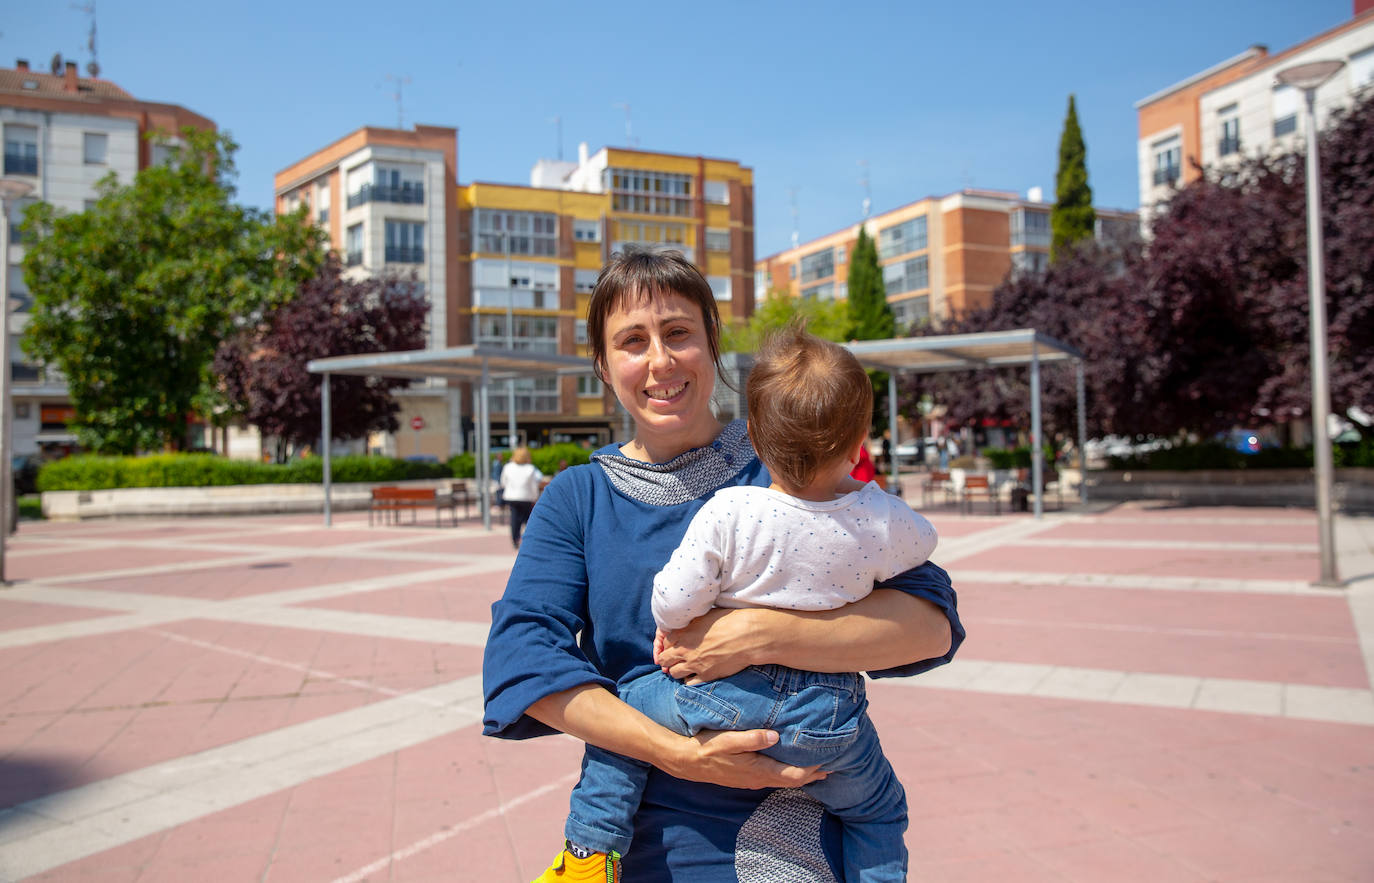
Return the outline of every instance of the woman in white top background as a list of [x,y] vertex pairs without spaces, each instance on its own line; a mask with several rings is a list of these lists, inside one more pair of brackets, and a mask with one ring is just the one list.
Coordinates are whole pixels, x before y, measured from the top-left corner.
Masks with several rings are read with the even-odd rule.
[[539,495],[544,476],[537,467],[532,464],[529,449],[523,445],[513,449],[511,461],[502,468],[499,481],[503,500],[508,507],[511,536],[514,547],[519,548],[523,528]]

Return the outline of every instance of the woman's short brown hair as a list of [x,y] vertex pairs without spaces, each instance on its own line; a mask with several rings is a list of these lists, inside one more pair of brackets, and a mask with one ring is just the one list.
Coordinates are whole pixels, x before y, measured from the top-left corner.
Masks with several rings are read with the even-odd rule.
[[673,294],[682,296],[700,308],[711,356],[720,375],[720,316],[713,292],[703,274],[678,250],[654,250],[631,246],[612,256],[599,275],[588,305],[587,336],[596,376],[604,382],[607,356],[606,325],[611,313]]
[[852,452],[852,447],[869,434],[873,405],[873,390],[868,375],[853,354],[839,345],[807,333],[801,325],[795,324],[769,335],[761,346],[746,385],[750,439],[758,455],[776,481],[793,490],[808,486],[820,470]]

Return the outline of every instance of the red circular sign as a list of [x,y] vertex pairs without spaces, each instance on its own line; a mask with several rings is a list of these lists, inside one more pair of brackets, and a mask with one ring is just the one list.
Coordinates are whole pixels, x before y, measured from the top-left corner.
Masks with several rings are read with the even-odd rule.
[[424,417],[416,416],[411,419],[410,424],[413,429],[418,431],[423,429],[425,425]]

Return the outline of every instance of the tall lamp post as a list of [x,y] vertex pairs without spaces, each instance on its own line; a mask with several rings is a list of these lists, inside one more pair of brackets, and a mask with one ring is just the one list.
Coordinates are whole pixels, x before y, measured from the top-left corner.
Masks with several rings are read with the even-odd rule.
[[12,471],[12,423],[11,419],[12,371],[10,360],[9,255],[11,212],[14,202],[31,192],[33,188],[29,182],[0,177],[0,208],[3,212],[3,222],[0,226],[0,305],[3,309],[3,330],[0,334],[0,583],[7,583],[5,567],[5,546],[13,524],[15,504]]
[[[507,220],[508,229],[505,236],[506,277],[507,281],[506,314],[506,337],[507,349],[514,350],[513,321],[513,302],[515,291],[514,281],[512,277],[513,268],[512,263],[511,233],[509,229],[510,219],[508,215]],[[512,453],[516,445],[516,383],[513,378],[506,381],[508,392],[508,430],[507,447]]]
[[1310,316],[1310,348],[1312,391],[1312,421],[1314,453],[1316,503],[1319,522],[1320,575],[1316,585],[1336,587],[1342,585],[1337,575],[1332,507],[1333,461],[1328,427],[1329,401],[1328,361],[1324,275],[1324,255],[1320,192],[1320,169],[1314,104],[1316,89],[1332,78],[1345,65],[1342,60],[1311,62],[1290,67],[1277,72],[1276,78],[1279,83],[1302,90],[1305,96],[1306,177]]

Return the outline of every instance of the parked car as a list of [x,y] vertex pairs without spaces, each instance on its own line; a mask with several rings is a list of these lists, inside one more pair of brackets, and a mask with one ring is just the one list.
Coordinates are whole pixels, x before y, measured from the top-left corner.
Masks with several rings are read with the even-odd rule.
[[16,495],[24,495],[37,493],[36,481],[38,472],[42,464],[42,460],[35,454],[23,454],[12,457],[12,475]]

